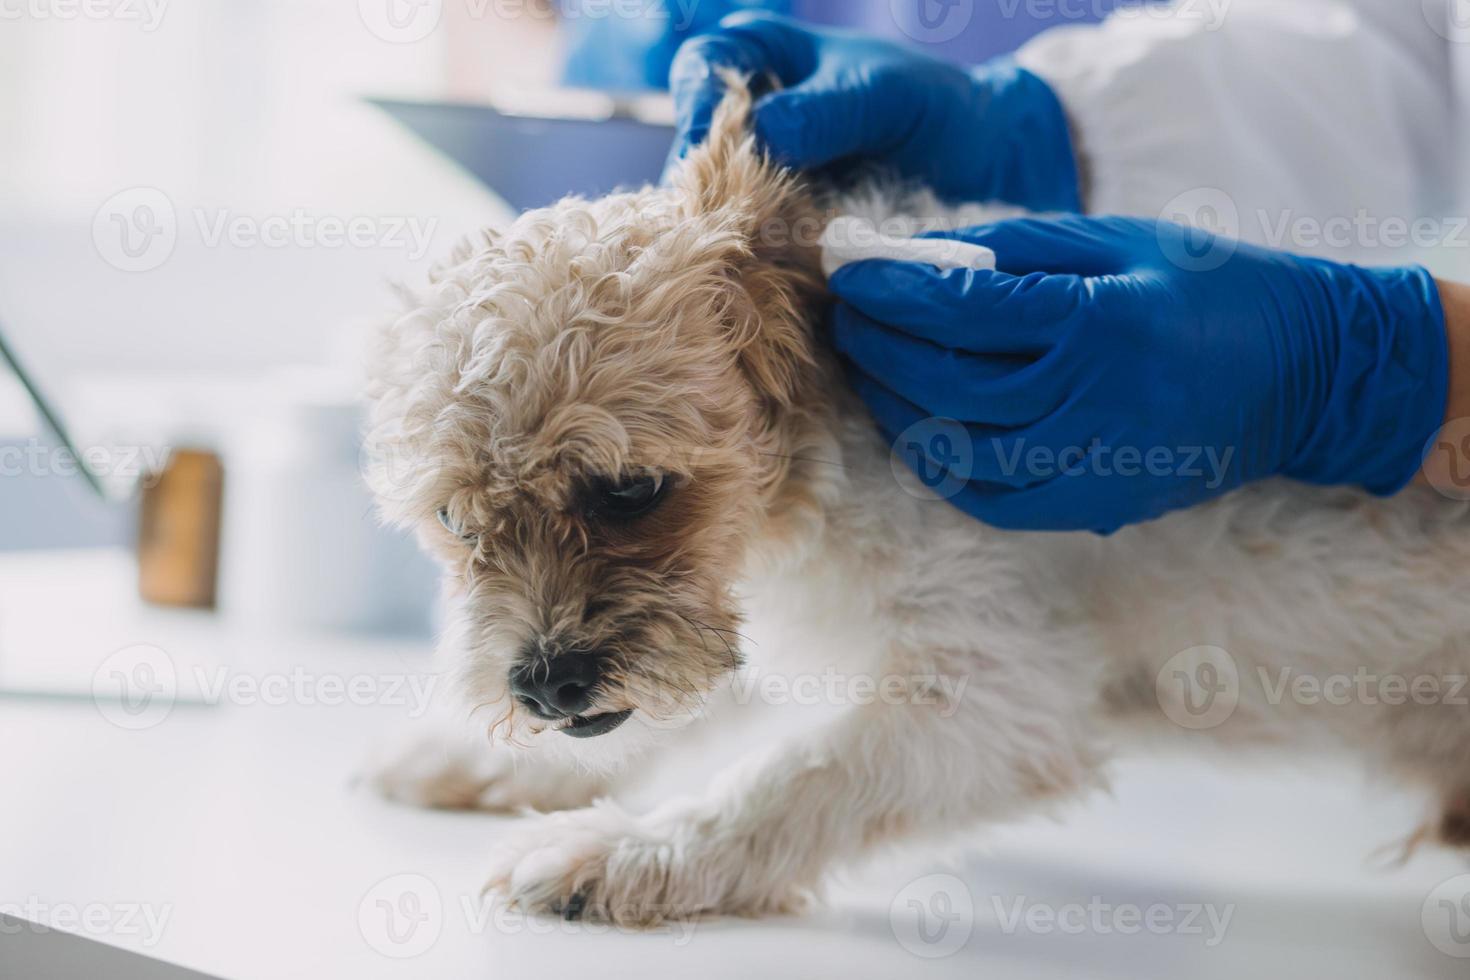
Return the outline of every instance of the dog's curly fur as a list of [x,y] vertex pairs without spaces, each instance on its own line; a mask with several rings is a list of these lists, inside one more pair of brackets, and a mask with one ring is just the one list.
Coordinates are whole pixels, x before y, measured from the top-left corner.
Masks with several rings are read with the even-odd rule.
[[[389,791],[426,802],[548,807],[588,803],[608,789],[618,764],[694,718],[754,649],[782,671],[836,666],[847,678],[900,679],[904,702],[853,706],[801,739],[762,750],[701,797],[633,817],[608,802],[539,818],[497,846],[491,883],[533,910],[594,911],[633,924],[702,913],[762,914],[799,907],[829,868],[882,844],[1025,813],[1097,785],[1112,747],[1131,734],[1164,732],[1228,746],[1271,745],[1294,757],[1319,748],[1352,752],[1433,792],[1444,837],[1464,839],[1470,789],[1470,709],[1455,703],[1331,705],[1269,695],[1279,669],[1318,677],[1363,671],[1443,680],[1470,674],[1470,511],[1424,490],[1387,500],[1272,481],[1116,536],[1005,534],[972,523],[896,468],[817,336],[825,299],[813,232],[835,211],[970,225],[999,213],[979,206],[946,209],[924,192],[819,193],[761,157],[743,130],[750,96],[735,84],[706,144],[692,153],[671,185],[592,201],[571,198],[457,251],[410,312],[384,333],[373,384],[376,487],[388,518],[413,528],[445,565],[454,614],[444,644],[481,730],[539,760],[517,769],[473,759],[456,763],[463,778],[385,773]],[[634,710],[634,721],[598,740],[574,741],[516,707],[506,676],[527,650],[609,650],[615,668],[598,691],[598,711]],[[1203,645],[1226,649],[1239,674],[1239,704],[1225,721],[1197,732],[1173,724],[1166,668],[1195,669]],[[580,506],[588,481],[651,472],[674,482],[665,504],[632,526],[602,524]]]

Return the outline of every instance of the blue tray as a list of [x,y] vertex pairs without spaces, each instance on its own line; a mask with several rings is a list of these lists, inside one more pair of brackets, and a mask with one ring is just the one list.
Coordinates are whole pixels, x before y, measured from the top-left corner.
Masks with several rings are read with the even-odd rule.
[[673,139],[673,126],[632,117],[619,107],[596,119],[551,115],[511,114],[491,105],[374,99],[369,100],[433,147],[463,167],[519,211],[544,206],[570,193],[596,196],[658,180]]

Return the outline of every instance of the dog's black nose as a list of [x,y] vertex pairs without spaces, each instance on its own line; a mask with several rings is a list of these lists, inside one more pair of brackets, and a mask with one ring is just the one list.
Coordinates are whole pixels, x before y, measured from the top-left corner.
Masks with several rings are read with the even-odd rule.
[[575,652],[561,654],[548,658],[538,656],[514,668],[509,676],[512,693],[521,703],[543,718],[556,719],[578,715],[591,705],[595,689],[601,678],[601,657],[594,652]]

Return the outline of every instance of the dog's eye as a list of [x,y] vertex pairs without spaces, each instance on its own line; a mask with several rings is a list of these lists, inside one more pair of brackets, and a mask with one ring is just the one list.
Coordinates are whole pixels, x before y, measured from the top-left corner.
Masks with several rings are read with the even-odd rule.
[[641,516],[653,510],[662,500],[668,483],[659,475],[645,475],[615,482],[611,481],[601,482],[594,487],[592,508],[597,515],[621,520],[627,520]]
[[473,542],[477,540],[478,536],[472,533],[467,533],[457,524],[452,519],[447,509],[442,507],[437,514],[438,520],[445,529],[455,536],[467,542]]

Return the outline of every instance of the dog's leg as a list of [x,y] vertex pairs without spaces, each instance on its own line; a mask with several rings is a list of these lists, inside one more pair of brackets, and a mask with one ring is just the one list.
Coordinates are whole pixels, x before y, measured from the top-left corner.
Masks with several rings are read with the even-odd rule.
[[1017,657],[976,670],[980,657],[957,660],[970,670],[955,683],[911,684],[903,695],[855,709],[817,735],[775,748],[725,774],[707,798],[672,802],[643,817],[631,816],[609,803],[535,819],[510,835],[495,851],[490,885],[527,910],[604,918],[633,926],[703,914],[755,915],[788,912],[802,905],[829,868],[889,841],[955,830],[982,819],[1002,819],[1032,810],[1096,782],[1096,756],[1079,723],[1085,708]]

